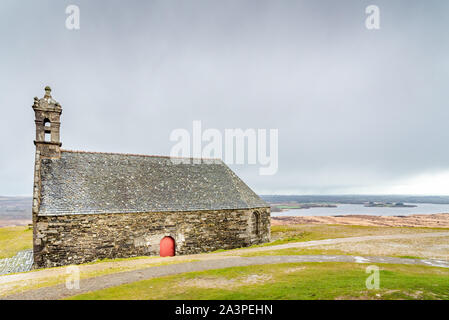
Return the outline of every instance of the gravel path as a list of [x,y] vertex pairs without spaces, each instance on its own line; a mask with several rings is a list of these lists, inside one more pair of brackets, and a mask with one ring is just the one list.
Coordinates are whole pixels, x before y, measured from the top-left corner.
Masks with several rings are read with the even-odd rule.
[[38,300],[52,300],[64,298],[79,294],[142,280],[183,273],[216,269],[240,266],[246,266],[267,264],[290,263],[313,262],[346,262],[370,264],[380,263],[435,266],[449,268],[449,262],[441,260],[432,260],[410,259],[387,257],[368,257],[337,255],[301,255],[299,256],[269,256],[247,257],[234,257],[211,260],[152,267],[144,269],[107,275],[93,278],[84,279],[80,281],[80,289],[67,289],[65,284],[49,287],[42,288],[4,297],[3,299]]

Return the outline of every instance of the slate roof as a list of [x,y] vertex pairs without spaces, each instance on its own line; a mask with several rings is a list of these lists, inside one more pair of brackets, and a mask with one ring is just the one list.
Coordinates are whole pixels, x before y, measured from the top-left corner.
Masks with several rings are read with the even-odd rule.
[[155,212],[236,209],[268,207],[267,203],[262,200],[220,160],[200,160],[201,164],[174,164],[169,157],[66,151],[61,151],[61,159],[41,159],[41,199],[39,215],[93,214],[110,213]]

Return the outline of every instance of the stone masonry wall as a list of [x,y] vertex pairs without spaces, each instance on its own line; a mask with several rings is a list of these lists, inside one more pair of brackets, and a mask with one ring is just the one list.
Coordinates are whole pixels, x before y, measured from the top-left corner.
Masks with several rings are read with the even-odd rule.
[[111,214],[97,214],[49,216],[38,216],[35,226],[34,253],[35,268],[60,266],[70,264],[78,264],[106,258],[122,258],[149,255],[159,255],[159,245],[162,238],[166,236],[172,237],[175,241],[175,249],[176,255],[190,254],[242,247],[270,241],[270,208],[257,208],[255,209],[182,212]]

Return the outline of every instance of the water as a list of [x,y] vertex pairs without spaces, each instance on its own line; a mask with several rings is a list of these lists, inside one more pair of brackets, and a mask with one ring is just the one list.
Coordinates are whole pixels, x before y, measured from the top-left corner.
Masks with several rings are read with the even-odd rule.
[[364,207],[363,205],[355,204],[337,204],[337,208],[329,208],[323,207],[304,209],[292,209],[281,212],[272,212],[271,216],[324,216],[347,215],[368,215],[391,216],[405,216],[415,214],[426,214],[445,213],[449,213],[449,204],[435,204],[421,203],[419,204],[413,204],[418,206],[416,207],[398,207],[400,208],[392,207]]

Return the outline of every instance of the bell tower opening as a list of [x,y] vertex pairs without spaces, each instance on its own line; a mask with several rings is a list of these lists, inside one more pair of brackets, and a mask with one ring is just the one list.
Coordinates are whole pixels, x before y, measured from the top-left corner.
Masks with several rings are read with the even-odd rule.
[[44,141],[49,142],[51,142],[51,123],[49,119],[47,118],[45,118],[44,121]]

